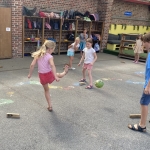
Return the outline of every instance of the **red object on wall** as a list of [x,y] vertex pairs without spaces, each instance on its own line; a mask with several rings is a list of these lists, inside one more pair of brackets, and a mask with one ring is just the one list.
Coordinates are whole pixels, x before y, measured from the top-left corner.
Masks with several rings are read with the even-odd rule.
[[129,2],[141,4],[148,5],[150,5],[150,2],[149,1],[145,2],[147,1],[135,0],[125,0],[123,1]]

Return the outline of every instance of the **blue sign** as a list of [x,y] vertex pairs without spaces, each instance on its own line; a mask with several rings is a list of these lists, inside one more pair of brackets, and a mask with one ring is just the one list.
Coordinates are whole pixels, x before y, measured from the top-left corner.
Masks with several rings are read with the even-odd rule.
[[132,12],[125,12],[124,15],[127,16],[132,16]]

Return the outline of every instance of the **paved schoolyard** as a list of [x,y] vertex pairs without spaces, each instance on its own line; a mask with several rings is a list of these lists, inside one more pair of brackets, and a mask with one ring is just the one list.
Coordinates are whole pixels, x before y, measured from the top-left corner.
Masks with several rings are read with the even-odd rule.
[[[76,67],[80,57],[77,53],[74,62],[74,66],[77,70],[71,71],[59,82],[54,82],[50,87],[52,101],[54,110],[52,113],[48,112],[46,108],[47,106],[42,87],[39,83],[37,72],[37,68],[35,68],[32,78],[29,80],[27,79],[28,69],[32,59],[29,57],[14,59],[0,60],[0,66],[4,67],[0,69],[0,138],[0,150],[146,150],[150,149],[150,124],[148,121],[150,118],[150,114],[148,117],[147,124],[147,133],[141,133],[129,130],[127,127],[128,123],[138,123],[140,119],[130,119],[128,114],[135,113],[140,113],[140,109],[139,100],[141,96],[143,87],[145,63],[135,64],[130,60],[122,59],[115,56],[103,53],[99,53],[97,62],[94,64],[93,75],[94,81],[101,78],[104,82],[104,87],[100,89],[96,88],[89,90],[85,89],[85,86],[79,86],[78,81],[81,77],[81,67]],[[62,55],[60,56],[54,55],[57,71],[62,71],[63,64],[67,63],[67,55]],[[19,113],[20,115],[20,119],[16,119],[6,118],[6,113],[10,112]]]

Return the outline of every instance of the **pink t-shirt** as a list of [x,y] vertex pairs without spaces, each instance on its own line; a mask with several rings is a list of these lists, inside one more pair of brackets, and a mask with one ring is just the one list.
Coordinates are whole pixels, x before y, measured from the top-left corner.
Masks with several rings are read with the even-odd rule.
[[46,53],[43,57],[39,58],[37,62],[38,64],[38,72],[41,73],[47,73],[51,71],[52,70],[49,62],[50,58],[54,57],[50,54],[48,53]]

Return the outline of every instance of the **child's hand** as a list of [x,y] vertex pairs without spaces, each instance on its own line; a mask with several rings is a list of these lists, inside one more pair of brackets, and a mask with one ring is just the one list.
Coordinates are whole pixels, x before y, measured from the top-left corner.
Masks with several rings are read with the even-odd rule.
[[82,64],[80,63],[77,65],[80,66]]
[[150,94],[150,87],[148,86],[146,86],[145,90],[144,88],[144,93],[148,95]]
[[29,73],[28,78],[31,78],[31,75]]
[[94,63],[93,62],[89,63],[93,66]]
[[56,77],[55,78],[55,79],[58,83],[60,80],[60,78]]

